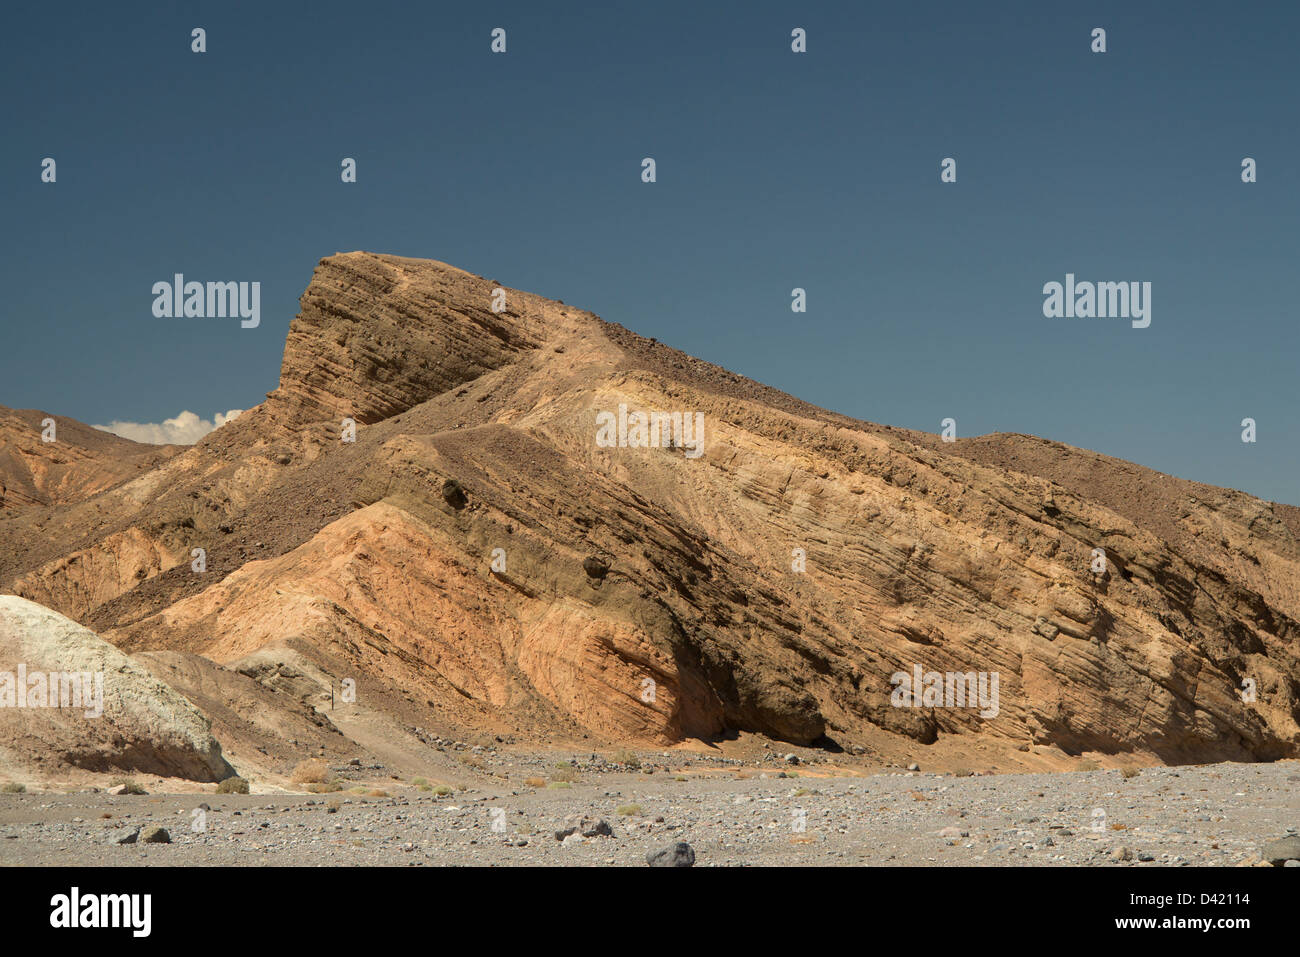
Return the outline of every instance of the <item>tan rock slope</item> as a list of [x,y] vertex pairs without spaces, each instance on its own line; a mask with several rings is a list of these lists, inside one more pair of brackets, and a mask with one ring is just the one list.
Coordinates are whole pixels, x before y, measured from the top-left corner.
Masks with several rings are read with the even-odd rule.
[[[317,705],[353,681],[357,700],[331,716],[345,736],[357,708],[398,726],[485,732],[533,742],[587,740],[656,746],[746,732],[885,758],[929,754],[932,765],[1015,759],[1023,765],[1064,766],[1083,753],[1147,761],[1266,760],[1300,754],[1300,511],[1027,436],[997,435],[952,442],[833,415],[558,302],[508,288],[504,312],[492,311],[494,281],[432,261],[350,252],[320,261],[289,332],[279,384],[262,405],[131,480],[55,508],[19,508],[0,518],[0,587],[70,615],[128,651],[189,655],[191,685],[208,659],[266,684],[282,665],[298,676],[293,700]],[[894,707],[892,674],[923,671],[997,673],[997,716],[969,707]],[[703,415],[703,442],[610,448],[597,444],[599,415],[621,409]],[[206,550],[206,571],[192,570],[193,548]],[[1093,573],[1094,550],[1104,549],[1105,571]]]
[[[158,465],[179,450],[176,446],[152,446],[133,442],[66,418],[50,416],[37,410],[14,410],[0,407],[0,510],[25,508],[34,505],[63,505],[84,500]],[[47,420],[53,420],[53,443],[44,440]]]

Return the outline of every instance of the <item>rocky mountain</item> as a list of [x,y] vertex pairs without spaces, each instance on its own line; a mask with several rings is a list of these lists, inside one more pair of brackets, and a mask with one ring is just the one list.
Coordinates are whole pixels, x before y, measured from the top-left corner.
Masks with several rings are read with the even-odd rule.
[[[275,774],[293,755],[266,744],[291,727],[306,754],[381,737],[417,751],[430,733],[488,734],[532,744],[584,741],[657,747],[750,734],[886,762],[923,754],[931,767],[1069,767],[1080,758],[1168,763],[1272,759],[1300,754],[1300,511],[1029,436],[997,435],[954,441],[837,416],[570,307],[440,263],[356,252],[320,261],[289,331],[279,383],[263,403],[186,450],[144,452],[115,440],[90,469],[23,484],[0,515],[0,588],[82,622],[207,709],[227,752]],[[996,680],[997,704],[899,702],[896,676],[915,672]],[[8,447],[37,448],[40,434],[28,413],[0,416]],[[99,458],[70,443],[45,453],[73,462]]]

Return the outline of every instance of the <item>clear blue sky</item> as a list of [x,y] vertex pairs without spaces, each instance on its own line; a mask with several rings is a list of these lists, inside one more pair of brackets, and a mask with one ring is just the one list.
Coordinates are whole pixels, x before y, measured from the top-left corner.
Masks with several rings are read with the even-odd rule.
[[[961,435],[1017,430],[1093,449],[1179,475],[1300,504],[1300,426],[1295,415],[1300,139],[1297,129],[1300,5],[1289,3],[1019,3],[324,3],[26,4],[11,6],[0,45],[4,316],[0,404],[38,408],[88,421],[158,421],[187,408],[202,415],[256,404],[276,383],[285,333],[318,258],[353,248],[438,259],[584,308],[825,407],[873,421],[933,431],[952,415]],[[263,324],[153,318],[151,285],[179,271],[191,279],[261,281]],[[1151,281],[1152,325],[1140,331],[1119,320],[1044,319],[1042,285],[1073,271],[1080,279]],[[341,157],[358,159],[358,184],[339,182]],[[958,183],[939,183],[940,160],[958,159]],[[1241,184],[1242,157],[1259,161],[1259,183]],[[807,288],[808,313],[790,313],[790,289]],[[1242,444],[1239,421],[1257,419],[1259,443]],[[808,30],[808,54],[790,52],[790,30]],[[507,29],[508,53],[490,53],[490,30]],[[1090,30],[1107,29],[1108,53],[1090,53]],[[208,53],[190,53],[190,30],[206,28]],[[40,183],[40,161],[57,159],[58,183]],[[643,156],[657,159],[658,183],[640,182]]]

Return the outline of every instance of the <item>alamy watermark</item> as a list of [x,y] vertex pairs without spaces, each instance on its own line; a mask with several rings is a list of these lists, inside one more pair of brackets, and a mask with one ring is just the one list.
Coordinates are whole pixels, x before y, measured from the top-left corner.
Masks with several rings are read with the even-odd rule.
[[999,712],[999,672],[925,672],[918,663],[911,672],[895,672],[890,680],[895,687],[891,695],[891,703],[894,707],[959,708],[979,708],[979,716],[986,719],[995,718]]
[[601,411],[596,414],[596,446],[602,448],[682,448],[686,458],[694,459],[703,454],[704,413],[700,412],[629,411],[626,403],[619,403],[618,412]]
[[1130,319],[1133,328],[1147,328],[1151,321],[1151,282],[1105,282],[1076,281],[1074,273],[1067,273],[1064,284],[1054,281],[1047,282],[1042,289],[1044,297],[1043,315],[1048,318],[1115,318]]
[[153,284],[153,315],[158,318],[214,318],[241,317],[241,328],[256,328],[260,323],[260,282],[185,282],[183,274],[175,274],[172,282],[160,281]]
[[131,930],[134,938],[150,937],[151,925],[152,895],[147,893],[113,894],[82,893],[79,887],[73,886],[68,894],[57,894],[50,898],[51,913],[49,921],[51,928],[62,929],[93,928],[118,928]]
[[0,671],[0,708],[84,708],[85,718],[99,718],[103,713],[103,672],[28,672],[26,664],[18,664],[16,672]]

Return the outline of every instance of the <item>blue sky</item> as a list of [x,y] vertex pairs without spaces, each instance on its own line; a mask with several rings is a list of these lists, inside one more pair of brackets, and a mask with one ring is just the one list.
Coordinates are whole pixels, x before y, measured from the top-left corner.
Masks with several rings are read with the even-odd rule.
[[[1294,413],[1299,136],[1295,116],[1300,8],[1293,4],[1025,3],[677,3],[293,4],[24,5],[9,11],[1,58],[4,350],[0,354],[0,405],[40,408],[86,421],[157,422],[188,409],[203,415],[254,405],[275,385],[287,326],[319,257],[353,248],[438,259],[567,302],[841,413],[932,432],[950,415],[962,436],[1002,430],[1036,434],[1276,500],[1300,504],[1300,427]],[[250,331],[231,320],[155,319],[150,287],[179,271],[191,279],[261,281],[262,325]],[[1086,280],[1152,282],[1152,322],[1044,319],[1042,286],[1069,273]],[[358,159],[358,183],[340,183],[342,157]],[[491,29],[507,29],[507,54],[489,52]],[[807,29],[808,53],[791,53],[790,30]],[[808,313],[791,313],[790,290],[807,289]],[[957,183],[939,182],[942,158],[957,159]],[[1240,161],[1257,159],[1259,182],[1241,183]],[[1244,417],[1258,420],[1258,443],[1239,441]],[[1090,31],[1106,28],[1108,53],[1090,52]],[[640,160],[655,157],[658,182],[641,183]],[[190,30],[207,30],[207,53],[190,52]],[[40,182],[40,161],[57,159],[57,183]]]

